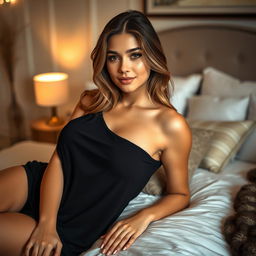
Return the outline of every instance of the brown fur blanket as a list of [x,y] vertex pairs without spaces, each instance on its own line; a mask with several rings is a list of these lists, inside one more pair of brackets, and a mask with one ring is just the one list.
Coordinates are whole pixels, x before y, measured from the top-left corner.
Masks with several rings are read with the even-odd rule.
[[227,242],[230,246],[232,255],[235,256],[256,256],[256,168],[255,168],[248,171],[247,178],[251,182],[241,187],[236,196],[234,200],[234,206],[235,214],[227,218],[224,223],[223,230],[225,238]]

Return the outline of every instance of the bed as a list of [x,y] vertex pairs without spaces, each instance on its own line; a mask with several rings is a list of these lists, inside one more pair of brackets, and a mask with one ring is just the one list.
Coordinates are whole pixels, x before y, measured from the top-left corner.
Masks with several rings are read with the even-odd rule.
[[[256,32],[243,28],[209,25],[205,26],[191,26],[163,31],[159,33],[173,78],[175,86],[172,101],[177,110],[186,117],[193,130],[193,140],[194,146],[189,165],[191,198],[191,202],[189,207],[173,215],[151,223],[147,230],[143,233],[127,251],[122,251],[117,254],[121,256],[158,255],[189,255],[204,256],[231,255],[229,247],[224,238],[222,229],[225,219],[234,212],[233,207],[233,200],[240,187],[248,182],[245,177],[249,169],[256,168],[256,130],[255,126],[256,114],[256,74],[255,69],[256,49]],[[23,141],[0,151],[0,169],[35,159],[47,162],[56,145],[31,141]],[[153,176],[141,193],[129,203],[119,218],[121,219],[153,203],[161,197],[164,192],[164,172],[160,168]],[[99,248],[100,239],[89,250],[80,255],[87,256],[101,255]]]

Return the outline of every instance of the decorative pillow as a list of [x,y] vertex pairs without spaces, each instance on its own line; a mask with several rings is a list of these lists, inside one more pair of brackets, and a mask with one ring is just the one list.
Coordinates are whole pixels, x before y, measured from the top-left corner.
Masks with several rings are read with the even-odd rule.
[[[180,114],[184,115],[185,113],[187,103],[187,99],[192,96],[198,91],[202,77],[202,75],[198,74],[192,74],[192,75],[185,77],[173,76],[172,78],[174,85],[174,90],[171,94],[171,102]],[[170,93],[171,91],[172,92],[172,88],[170,88]]]
[[190,126],[193,128],[198,128],[210,130],[216,132],[211,141],[211,145],[199,166],[200,167],[216,173],[226,166],[229,161],[236,153],[239,149],[241,145],[246,138],[254,128],[256,122],[251,120],[244,121],[231,122],[211,121],[189,121]]
[[[244,81],[242,82],[234,77],[216,69],[211,67],[207,67],[209,68],[204,69],[203,73],[202,92],[200,93],[215,96],[227,96],[231,97],[242,96],[247,96],[251,94],[256,95],[256,81]],[[236,157],[240,160],[254,162],[256,163],[256,156],[252,153],[256,151],[256,145],[255,141],[256,135],[252,134],[247,138],[239,153]],[[255,96],[250,98],[248,118],[246,119],[252,120],[256,120],[255,100]],[[255,129],[253,133],[256,133],[256,127]]]
[[246,118],[249,100],[249,97],[239,97],[234,98],[228,97],[221,97],[205,95],[199,96],[194,96],[188,99],[188,109],[187,120],[197,120],[220,121],[236,121],[245,120]]
[[[214,132],[208,130],[195,128],[191,128],[192,134],[192,146],[188,162],[189,182],[195,170],[198,166],[206,152],[210,144],[210,141],[214,134]],[[152,176],[146,185],[143,190],[144,193],[155,195],[161,195],[165,193],[166,184],[166,180],[165,171],[163,166],[161,166]]]
[[243,96],[248,96],[252,93],[256,94],[256,82],[250,81],[246,81],[242,82],[238,79],[234,77],[216,69],[211,67],[208,67],[204,69],[203,74],[203,78],[201,94],[205,95],[220,96],[218,97],[226,96],[230,97]]

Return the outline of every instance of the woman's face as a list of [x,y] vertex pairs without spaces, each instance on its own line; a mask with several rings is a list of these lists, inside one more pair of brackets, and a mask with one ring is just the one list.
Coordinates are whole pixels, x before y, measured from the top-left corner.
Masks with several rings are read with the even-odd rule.
[[115,85],[119,88],[124,92],[132,92],[142,87],[146,88],[147,83],[150,73],[150,69],[145,60],[142,50],[139,45],[137,39],[131,34],[127,33],[123,33],[114,35],[109,39],[107,51],[107,57],[106,61],[107,65],[107,69],[111,78]]

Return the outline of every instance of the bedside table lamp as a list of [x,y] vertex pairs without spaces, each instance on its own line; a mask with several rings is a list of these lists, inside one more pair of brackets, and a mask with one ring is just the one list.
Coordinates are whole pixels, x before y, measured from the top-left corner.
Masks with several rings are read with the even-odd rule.
[[64,123],[64,121],[58,117],[57,112],[57,107],[67,102],[69,94],[68,85],[68,75],[64,73],[53,72],[47,73],[39,74],[33,77],[36,103],[41,106],[51,107],[51,116],[47,123],[50,126],[58,126]]

